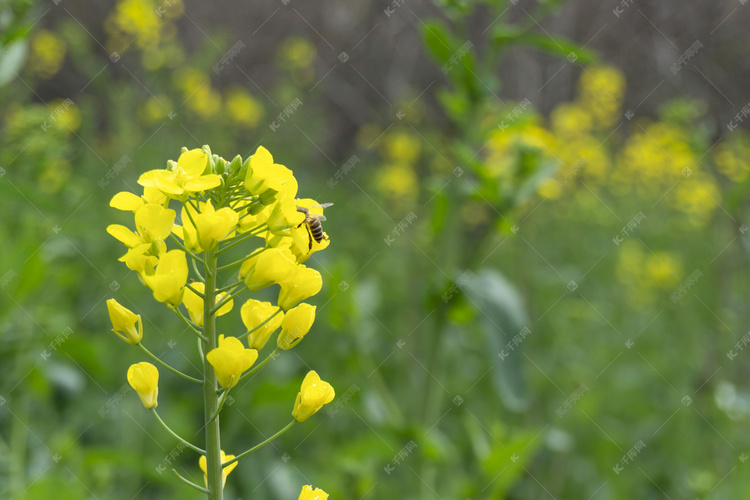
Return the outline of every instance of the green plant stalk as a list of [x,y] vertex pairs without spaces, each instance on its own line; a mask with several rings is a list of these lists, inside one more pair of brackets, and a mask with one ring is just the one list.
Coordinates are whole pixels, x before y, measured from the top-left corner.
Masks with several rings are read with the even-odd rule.
[[[219,406],[219,398],[217,392],[217,379],[212,365],[204,361],[204,384],[203,389],[206,444],[206,466],[208,497],[211,500],[223,500],[223,494],[220,431],[220,421],[218,416],[212,419],[217,413]],[[215,318],[215,314],[212,310],[215,302],[217,277],[217,258],[215,250],[206,251],[204,256],[206,265],[205,273],[206,281],[204,303],[204,334],[207,340],[203,350],[206,354],[218,346]]]

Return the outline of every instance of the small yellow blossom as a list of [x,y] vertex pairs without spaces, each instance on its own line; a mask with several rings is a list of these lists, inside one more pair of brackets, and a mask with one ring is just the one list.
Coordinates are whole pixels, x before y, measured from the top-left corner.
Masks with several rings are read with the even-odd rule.
[[292,414],[295,419],[300,422],[304,421],[321,409],[323,405],[331,402],[335,396],[335,392],[332,386],[326,382],[321,380],[316,371],[310,371],[303,380],[300,391],[297,396]]
[[291,198],[284,198],[276,204],[267,221],[268,226],[270,231],[275,234],[286,234],[288,229],[296,226],[304,222],[305,218],[304,214],[298,211],[295,201]]
[[260,194],[269,189],[279,192],[284,191],[287,197],[292,198],[296,197],[296,181],[293,176],[292,171],[283,165],[274,163],[273,157],[267,149],[261,145],[251,157],[245,180],[245,186],[248,191],[254,194]]
[[146,172],[139,177],[138,184],[147,187],[156,187],[168,195],[180,196],[186,193],[204,191],[221,185],[221,178],[215,174],[204,174],[208,163],[208,155],[199,148],[182,153],[176,163],[171,162],[171,170],[159,169]]
[[297,345],[310,330],[315,319],[316,307],[305,303],[302,303],[287,312],[284,317],[281,324],[282,329],[277,339],[277,346],[281,349],[288,350]]
[[243,323],[248,331],[252,331],[248,337],[248,343],[251,348],[259,350],[263,348],[274,331],[280,327],[284,316],[279,307],[273,305],[269,302],[263,302],[249,298],[243,305],[241,309],[241,315]]
[[153,292],[154,297],[157,301],[166,303],[174,307],[178,306],[182,300],[183,287],[186,283],[188,275],[188,270],[186,256],[184,252],[180,250],[171,250],[159,256],[158,263],[153,274],[145,274],[142,276],[145,283]]
[[127,378],[130,385],[137,393],[143,404],[146,409],[156,408],[158,405],[157,399],[158,395],[158,384],[159,374],[157,369],[152,363],[142,362],[130,366],[127,373]]
[[200,245],[203,250],[210,250],[216,247],[220,241],[230,236],[237,225],[239,217],[237,213],[229,207],[225,207],[215,211],[210,201],[202,206],[201,213],[194,216],[195,227]]
[[218,381],[225,389],[230,389],[236,385],[242,373],[250,368],[256,362],[258,355],[257,350],[245,348],[241,341],[235,337],[226,337],[220,335],[218,341],[218,347],[210,351],[205,357],[215,370]]
[[114,299],[108,299],[107,304],[110,317],[113,327],[113,332],[126,342],[130,344],[138,344],[141,340],[143,335],[141,316],[134,313],[120,304]]
[[[222,468],[222,487],[225,486],[227,477],[234,469],[238,464],[238,462],[234,462],[234,463]],[[201,469],[204,473],[204,480],[207,486],[208,481],[207,476],[207,460],[205,454],[199,458],[199,465]],[[220,459],[222,464],[231,460],[235,458],[235,455],[226,455],[222,449],[220,453],[221,458]]]
[[268,248],[247,259],[243,264],[240,274],[246,274],[245,282],[246,286],[252,290],[256,290],[274,283],[280,283],[289,279],[297,272],[298,265],[293,255],[288,249]]
[[298,500],[328,500],[329,495],[322,490],[318,488],[313,489],[312,485],[305,485],[302,489]]
[[300,302],[318,293],[322,288],[322,276],[318,271],[300,264],[298,265],[294,274],[281,284],[278,302],[279,306],[284,310],[288,310],[295,306]]

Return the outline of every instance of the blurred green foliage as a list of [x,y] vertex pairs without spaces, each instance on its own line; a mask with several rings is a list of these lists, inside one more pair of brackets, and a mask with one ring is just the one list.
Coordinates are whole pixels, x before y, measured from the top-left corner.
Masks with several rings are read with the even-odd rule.
[[[420,25],[424,44],[442,80],[430,91],[439,106],[403,95],[403,117],[363,125],[329,168],[316,145],[327,137],[327,117],[316,102],[321,93],[315,40],[293,35],[275,50],[277,83],[270,88],[221,83],[222,60],[235,45],[219,27],[210,30],[210,42],[188,46],[180,37],[181,1],[119,0],[98,26],[85,26],[66,13],[35,24],[47,7],[25,1],[2,4],[0,196],[4,249],[0,254],[0,352],[5,375],[0,383],[0,494],[5,498],[186,498],[189,490],[161,470],[173,468],[200,483],[196,456],[179,452],[132,393],[122,393],[127,365],[142,360],[137,350],[119,350],[111,335],[104,301],[112,296],[143,315],[150,348],[182,370],[198,366],[171,342],[190,334],[173,318],[164,314],[117,259],[124,249],[104,232],[106,226],[126,219],[107,205],[114,192],[133,188],[139,173],[159,166],[183,147],[208,143],[218,155],[244,148],[245,158],[260,142],[298,175],[301,195],[334,204],[324,225],[332,246],[309,261],[325,275],[312,342],[301,342],[295,354],[270,362],[263,383],[250,379],[221,417],[228,435],[238,436],[237,451],[251,446],[277,430],[279,416],[290,412],[307,359],[336,387],[340,403],[242,463],[227,483],[227,498],[294,498],[302,484],[314,483],[336,498],[707,498],[745,498],[750,490],[744,470],[749,396],[742,350],[747,314],[747,233],[750,136],[739,128],[722,137],[699,103],[681,99],[664,104],[660,116],[643,117],[621,107],[626,84],[621,73],[572,43],[507,19],[505,2],[440,2],[441,15]],[[503,102],[500,54],[519,43],[580,65],[578,94],[542,117],[528,101]],[[179,434],[201,428],[200,401],[192,386],[164,376],[160,411]],[[466,20],[480,8],[496,23],[485,34],[474,33]],[[532,16],[540,20],[561,2],[545,2]],[[301,96],[303,104],[286,117],[284,109]],[[241,330],[239,321],[219,323],[228,332]]]

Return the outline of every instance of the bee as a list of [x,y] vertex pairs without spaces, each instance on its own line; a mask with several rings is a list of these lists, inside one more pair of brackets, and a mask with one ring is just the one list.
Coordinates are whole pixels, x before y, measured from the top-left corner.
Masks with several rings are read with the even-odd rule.
[[296,207],[297,211],[305,215],[305,219],[298,227],[305,223],[310,238],[308,251],[312,250],[313,240],[318,243],[321,243],[325,238],[323,231],[321,222],[326,220],[324,215],[310,214],[309,209],[318,207],[325,208],[332,206],[334,203],[324,203],[326,204],[321,204],[310,207],[302,207],[298,206]]

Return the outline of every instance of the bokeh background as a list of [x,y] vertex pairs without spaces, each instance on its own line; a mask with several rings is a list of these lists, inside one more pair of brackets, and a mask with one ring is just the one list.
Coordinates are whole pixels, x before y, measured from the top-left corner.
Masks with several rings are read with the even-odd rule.
[[[6,0],[0,4],[0,367],[0,497],[16,499],[201,498],[173,477],[170,468],[201,483],[196,456],[180,451],[126,386],[125,369],[143,358],[112,335],[104,301],[112,296],[142,314],[148,348],[188,372],[199,364],[184,326],[163,310],[117,258],[125,251],[104,229],[126,218],[107,204],[116,191],[135,190],[138,175],[205,143],[225,158],[250,155],[261,143],[300,179],[300,195],[333,204],[324,226],[333,243],[309,262],[325,276],[314,329],[306,340],[247,382],[222,414],[224,448],[237,453],[269,436],[287,422],[300,380],[310,365],[337,389],[337,403],[241,463],[227,483],[226,498],[295,499],[302,484],[316,484],[338,499],[677,499],[733,499],[750,497],[748,346],[750,115],[749,6],[746,1],[515,1],[355,2],[128,0],[97,2]],[[201,427],[201,399],[195,388],[162,373],[159,409],[177,432],[190,437]],[[237,319],[221,324],[227,333],[243,328]]]

